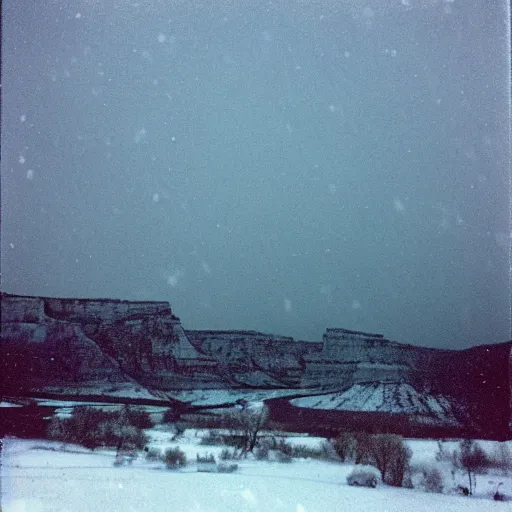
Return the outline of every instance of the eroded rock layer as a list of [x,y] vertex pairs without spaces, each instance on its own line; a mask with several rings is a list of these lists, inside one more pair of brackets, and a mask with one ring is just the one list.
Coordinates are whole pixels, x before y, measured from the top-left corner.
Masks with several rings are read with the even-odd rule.
[[43,392],[103,395],[165,397],[178,390],[209,389],[289,389],[297,398],[280,408],[314,422],[315,414],[326,422],[355,421],[383,424],[410,425],[413,433],[425,426],[471,432],[485,437],[501,439],[509,438],[512,430],[511,400],[512,342],[480,346],[461,351],[430,349],[387,340],[381,335],[336,328],[327,329],[321,342],[296,341],[291,338],[252,331],[185,331],[167,302],[145,302],[99,299],[72,299],[19,296],[1,293],[1,384],[4,395],[9,396]]

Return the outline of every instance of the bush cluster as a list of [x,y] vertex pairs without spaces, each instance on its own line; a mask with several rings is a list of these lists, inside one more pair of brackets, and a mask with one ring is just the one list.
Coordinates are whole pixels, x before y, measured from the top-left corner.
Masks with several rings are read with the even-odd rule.
[[145,410],[141,408],[129,407],[129,406],[124,409],[129,423],[130,424],[140,429],[148,429],[153,427],[154,423],[151,418],[149,413]]
[[319,446],[315,447],[304,445],[292,445],[292,458],[305,458],[323,460],[340,460],[331,442],[324,440]]
[[209,430],[206,435],[201,438],[200,444],[208,446],[223,445],[230,446],[239,449],[243,449],[246,445],[246,437],[243,435],[236,432],[234,433],[220,433],[213,430]]
[[294,450],[292,446],[283,439],[278,440],[274,437],[269,437],[271,438],[260,439],[254,450],[254,454],[257,460],[268,460],[270,451],[274,451],[275,459],[279,462],[291,462],[294,454],[293,455]]
[[178,469],[183,467],[187,465],[187,459],[185,454],[179,447],[171,448],[167,449],[163,457],[163,461],[166,465],[168,469]]
[[255,448],[253,452],[256,459],[259,460],[268,460],[269,446],[265,443],[260,443],[260,445]]
[[320,459],[324,458],[324,451],[320,448],[315,448],[304,445],[294,445],[292,451],[292,456],[295,458],[307,458]]
[[202,445],[211,446],[224,444],[224,436],[218,433],[213,430],[209,430],[206,435],[204,435],[201,439],[200,444]]
[[234,472],[238,469],[238,465],[237,464],[233,464],[219,463],[217,466],[217,471],[220,473],[230,473]]
[[410,449],[405,445],[402,436],[386,434],[372,435],[362,432],[356,433],[342,433],[333,442],[333,446],[339,458],[343,461],[353,461],[357,465],[373,465],[381,472],[383,481],[388,484],[399,487],[404,486],[408,479],[408,475],[410,470],[409,463],[412,453]]
[[291,463],[293,459],[291,454],[285,453],[281,451],[277,451],[275,454],[275,455],[277,462],[284,463]]
[[233,447],[239,449],[244,449],[246,443],[246,439],[245,435],[241,434],[235,433],[223,436],[223,442],[225,445]]
[[161,451],[156,448],[152,448],[147,450],[146,455],[146,460],[152,462],[161,460],[162,456]]
[[129,449],[142,449],[148,441],[140,425],[147,424],[148,418],[143,414],[133,411],[128,405],[119,411],[106,411],[86,406],[74,408],[71,418],[62,419],[54,416],[51,421],[46,434],[51,439],[82,445],[87,448],[92,449],[99,447],[113,447]]
[[225,461],[230,460],[235,460],[240,458],[239,453],[235,447],[231,450],[228,448],[224,448],[221,452],[219,456],[220,459]]
[[454,469],[459,469],[468,470],[478,473],[484,472],[488,469],[495,469],[500,470],[506,475],[512,468],[512,452],[506,442],[496,442],[493,447],[492,451],[488,453],[482,448],[478,442],[470,439],[464,439],[459,442],[459,446],[450,452],[441,441],[438,441],[438,450],[436,454],[436,460],[450,463]]
[[489,457],[489,465],[497,469],[502,471],[504,475],[508,475],[511,470],[512,472],[512,452],[506,442],[496,443]]
[[472,495],[476,486],[476,474],[485,472],[491,465],[491,461],[486,453],[478,443],[471,439],[464,439],[459,442],[459,446],[453,453],[453,458],[452,467],[455,469],[461,469],[467,473],[469,486],[467,489],[469,495]]
[[172,438],[174,440],[178,439],[179,438],[185,433],[186,427],[184,423],[180,422],[176,422],[174,425],[174,434]]
[[[227,415],[197,414],[187,414],[181,416],[181,421],[185,424],[187,428],[208,429],[213,429],[228,428],[229,419]],[[168,416],[164,416],[164,422],[172,423],[176,419],[170,411]]]
[[444,484],[443,477],[441,473],[438,468],[433,467],[428,468],[424,468],[422,472],[423,473],[422,478],[421,485],[425,491],[435,493],[443,493],[444,488]]
[[197,454],[196,459],[197,457],[197,462],[214,463],[216,462],[213,454],[205,453],[207,454],[201,455]]
[[332,443],[336,453],[342,462],[355,460],[356,456],[357,448],[357,444],[356,435],[352,433],[347,432],[343,432],[335,439],[334,439]]

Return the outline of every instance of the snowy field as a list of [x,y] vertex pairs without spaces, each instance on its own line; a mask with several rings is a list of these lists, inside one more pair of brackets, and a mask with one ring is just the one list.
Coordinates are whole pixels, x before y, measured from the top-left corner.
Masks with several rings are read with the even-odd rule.
[[[170,431],[154,429],[148,432],[152,439],[150,447],[165,449],[170,446],[180,446],[191,462],[186,468],[178,471],[167,470],[161,462],[147,462],[141,455],[131,466],[113,467],[114,450],[89,451],[79,446],[41,440],[5,439],[1,471],[2,485],[1,494],[2,512],[99,512],[108,511],[181,512],[266,511],[317,512],[334,511],[365,512],[417,512],[512,511],[512,502],[496,502],[489,499],[499,481],[503,481],[502,491],[512,495],[512,478],[477,475],[477,495],[471,498],[455,495],[428,494],[417,489],[403,489],[381,485],[374,489],[350,487],[346,484],[346,477],[353,465],[317,460],[297,459],[287,464],[250,459],[238,461],[239,470],[233,474],[198,473],[195,462],[196,454],[220,453],[222,447],[199,445],[203,431],[188,430],[178,442],[170,442]],[[434,441],[408,441],[414,453],[412,465],[433,463],[437,446]],[[322,439],[301,437],[287,439],[294,444],[318,445]],[[447,487],[452,476],[448,472],[445,476]]]

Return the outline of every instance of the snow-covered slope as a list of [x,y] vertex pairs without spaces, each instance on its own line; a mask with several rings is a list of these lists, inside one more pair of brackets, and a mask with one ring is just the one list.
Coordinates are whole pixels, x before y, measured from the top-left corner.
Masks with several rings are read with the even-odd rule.
[[356,384],[343,391],[293,399],[291,403],[296,406],[317,409],[374,412],[383,412],[412,415],[430,418],[446,423],[458,425],[457,415],[450,400],[441,395],[433,395],[426,393],[419,393],[411,384],[395,382],[373,382],[375,383]]

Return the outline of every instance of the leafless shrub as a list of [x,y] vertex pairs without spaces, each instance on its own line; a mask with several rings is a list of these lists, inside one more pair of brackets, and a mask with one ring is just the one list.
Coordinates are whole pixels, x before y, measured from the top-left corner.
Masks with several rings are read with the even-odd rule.
[[178,447],[173,448],[169,448],[165,453],[163,459],[168,469],[178,469],[187,465],[187,459],[185,453]]
[[375,465],[381,472],[382,476],[384,482],[394,486],[400,487],[404,485],[404,480],[409,469],[409,462],[413,452],[405,445],[401,436],[384,434],[371,437],[370,457],[372,458]]
[[217,466],[217,471],[220,473],[231,473],[235,472],[238,468],[238,464],[233,464],[219,463]]
[[444,484],[443,477],[441,473],[438,468],[433,467],[428,468],[424,468],[423,472],[423,476],[421,484],[425,491],[435,493],[442,493],[444,489]]
[[467,472],[469,485],[469,495],[472,495],[476,487],[476,474],[485,470],[489,465],[489,459],[487,455],[481,447],[476,441],[469,439],[462,439],[459,444],[459,448],[454,453],[455,458],[454,465],[462,468]]
[[[333,442],[333,446],[336,453],[342,462],[354,460],[356,456],[356,451],[358,447],[358,443],[356,438],[354,434],[349,432],[342,432]],[[361,452],[360,460],[364,458],[364,454]]]
[[512,453],[509,447],[504,441],[500,443],[496,443],[489,457],[489,462],[490,466],[499,470],[503,473],[504,477],[508,475],[512,469]]
[[150,448],[146,453],[146,460],[152,462],[161,460],[162,456],[161,452],[159,449],[155,448]]

